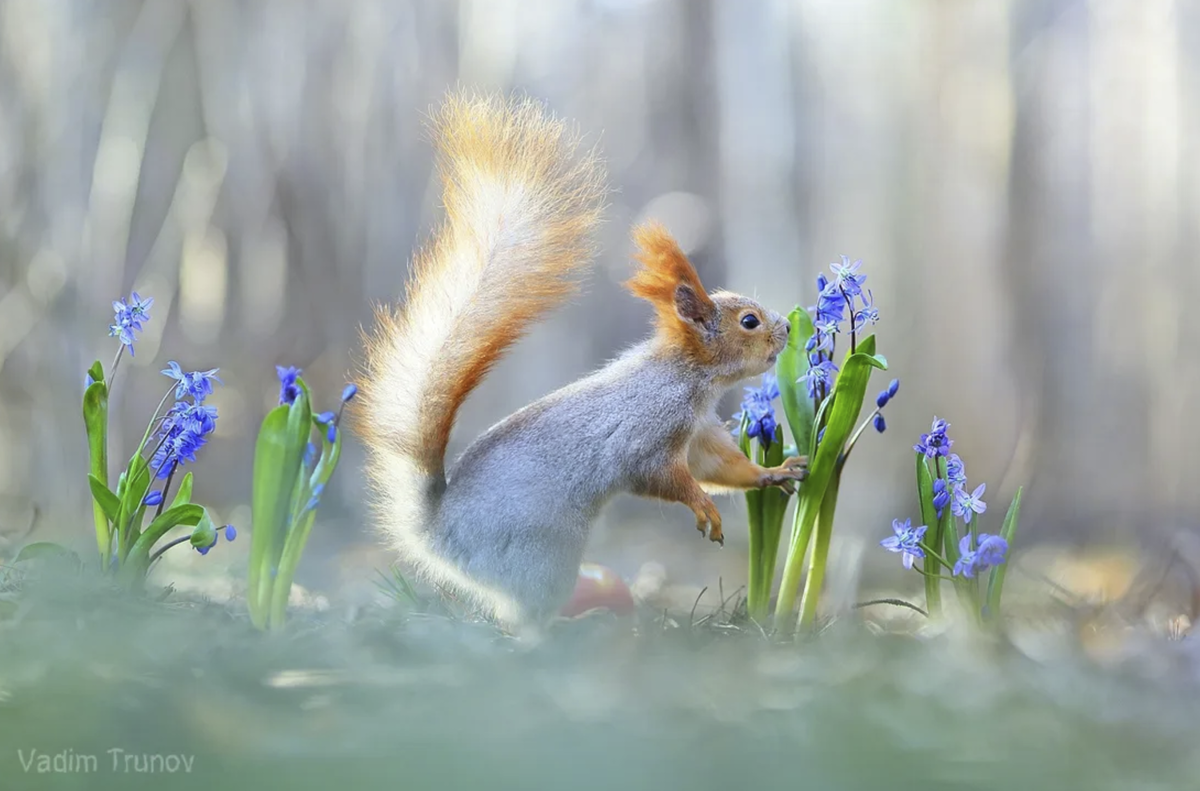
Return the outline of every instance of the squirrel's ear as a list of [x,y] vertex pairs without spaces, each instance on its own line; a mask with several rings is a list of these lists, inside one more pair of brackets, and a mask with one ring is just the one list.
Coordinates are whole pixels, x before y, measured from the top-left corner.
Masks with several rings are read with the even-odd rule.
[[685,322],[699,326],[708,332],[712,332],[715,328],[713,324],[715,317],[712,301],[701,297],[688,283],[681,283],[676,286],[674,294],[674,303],[677,314]]

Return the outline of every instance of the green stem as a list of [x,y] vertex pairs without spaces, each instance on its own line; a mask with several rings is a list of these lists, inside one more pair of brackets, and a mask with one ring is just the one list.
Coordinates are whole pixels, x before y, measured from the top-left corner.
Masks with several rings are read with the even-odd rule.
[[934,559],[940,564],[953,572],[954,566],[930,547],[929,545],[923,542],[919,542],[918,546],[927,553],[926,554]]
[[182,543],[190,542],[191,538],[191,533],[179,537],[171,541],[159,548],[149,557],[148,566],[152,564],[157,560],[169,549]]
[[802,493],[797,506],[792,531],[792,535],[776,605],[774,624],[776,631],[785,634],[790,634],[793,628],[792,615],[797,597],[804,561],[807,554],[817,516],[818,505],[812,497],[805,497]]
[[315,519],[315,510],[306,510],[299,521],[288,534],[269,596],[270,606],[267,625],[272,629],[280,629],[285,625],[287,608],[294,577]]
[[816,537],[802,596],[799,626],[802,631],[810,629],[814,623],[826,569],[839,487],[841,469],[831,479],[822,499],[816,526]]
[[855,431],[848,442],[842,457],[843,461],[848,458],[859,438],[872,421],[876,415],[880,414],[880,409],[876,408],[867,418]]

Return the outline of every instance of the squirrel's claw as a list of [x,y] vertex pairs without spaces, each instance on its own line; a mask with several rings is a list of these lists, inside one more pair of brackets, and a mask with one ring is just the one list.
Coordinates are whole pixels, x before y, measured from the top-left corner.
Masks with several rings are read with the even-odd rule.
[[694,508],[697,529],[706,537],[722,546],[724,545],[721,516],[714,502],[709,499]]
[[790,495],[795,493],[795,482],[805,480],[808,476],[807,457],[802,456],[788,458],[780,466],[767,469],[760,482],[760,487],[778,486]]

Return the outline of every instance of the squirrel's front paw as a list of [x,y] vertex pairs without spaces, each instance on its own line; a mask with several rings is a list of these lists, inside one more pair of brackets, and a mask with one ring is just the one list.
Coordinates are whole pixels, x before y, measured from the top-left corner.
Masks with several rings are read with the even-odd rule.
[[721,516],[715,504],[711,498],[706,498],[706,500],[692,507],[696,517],[696,525],[698,530],[712,541],[723,545],[723,536]]
[[795,482],[805,480],[808,475],[807,465],[808,461],[806,456],[788,458],[780,466],[766,469],[765,473],[761,476],[759,486],[761,487],[778,486],[789,494],[795,494]]

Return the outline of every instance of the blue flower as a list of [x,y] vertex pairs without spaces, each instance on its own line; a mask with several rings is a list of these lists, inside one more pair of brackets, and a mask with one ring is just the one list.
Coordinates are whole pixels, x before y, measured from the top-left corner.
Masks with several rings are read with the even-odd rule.
[[223,532],[227,541],[233,541],[237,535],[236,527],[229,523],[222,528],[214,529],[209,523],[203,527],[198,526],[192,535],[191,540],[193,548],[202,555],[206,555],[215,545]]
[[211,381],[222,382],[216,375],[219,369],[215,368],[207,371],[183,372],[177,362],[169,361],[168,368],[161,371],[162,374],[178,382],[175,392],[177,402],[190,395],[197,403],[204,401],[206,397],[213,392]]
[[947,458],[947,478],[952,486],[957,487],[962,487],[966,485],[967,481],[964,464],[958,454],[950,453]]
[[351,383],[345,386],[341,396],[341,402],[346,403],[353,399],[356,395],[358,391],[358,387],[355,384]]
[[319,424],[324,425],[332,423],[336,417],[335,413],[331,411],[327,411],[319,414],[314,417],[314,420]]
[[864,306],[854,314],[854,328],[858,329],[864,326],[868,322],[875,325],[879,319],[879,314],[874,305],[873,296],[869,290],[865,295],[860,294],[860,298]]
[[902,554],[902,563],[906,569],[911,569],[915,559],[925,557],[925,552],[919,545],[927,530],[927,526],[912,527],[910,518],[902,522],[896,518],[893,522],[894,535],[884,539],[880,542],[881,546],[889,551]]
[[953,502],[951,506],[952,512],[963,519],[968,525],[971,521],[974,513],[984,513],[987,507],[981,498],[986,488],[986,483],[981,483],[972,493],[967,494],[964,486],[955,489]]
[[977,549],[972,551],[972,536],[968,534],[961,539],[959,543],[960,558],[955,564],[952,574],[970,578],[992,566],[999,565],[1005,562],[1008,548],[1007,543],[1002,537],[981,532],[978,536]]
[[757,388],[745,387],[746,394],[741,405],[741,411],[734,416],[739,428],[744,417],[747,421],[747,437],[757,437],[764,447],[768,447],[775,437],[777,422],[772,402],[780,395],[777,379],[773,374],[767,373],[762,375],[761,386]]
[[281,383],[281,389],[279,399],[279,404],[292,404],[300,393],[300,388],[296,381],[301,372],[301,368],[276,366],[278,377]]
[[831,360],[824,360],[815,364],[810,365],[809,371],[799,379],[806,383],[809,398],[816,398],[821,391],[827,392],[832,386],[834,378],[834,372],[839,369]]
[[918,443],[914,446],[914,450],[923,453],[928,459],[946,455],[954,442],[945,435],[950,425],[945,421],[935,417],[932,424],[931,433],[922,434]]
[[876,400],[877,408],[882,409],[893,399],[898,391],[899,383],[899,379],[893,379],[889,384],[887,388],[881,391],[878,395]]
[[332,444],[336,441],[337,429],[337,424],[331,423],[328,428],[326,435],[326,439],[328,443]]
[[883,433],[886,431],[886,423],[884,417],[881,413],[877,413],[874,417],[873,424],[878,433]]
[[841,322],[845,320],[846,298],[839,292],[835,291],[831,293],[828,289],[819,295],[817,304],[809,309],[815,313],[814,325],[819,331],[829,334],[833,334],[839,331]]
[[143,499],[143,505],[150,506],[156,506],[163,502],[163,492],[160,490],[152,490]]
[[303,465],[307,468],[312,466],[315,461],[317,453],[317,448],[310,440],[306,445],[303,461]]
[[858,274],[858,270],[862,264],[862,260],[856,260],[852,264],[848,256],[842,255],[840,264],[835,263],[830,266],[832,272],[836,277],[830,287],[843,292],[850,297],[860,294],[862,285],[866,279],[865,275]]
[[128,301],[118,300],[113,302],[114,319],[109,329],[109,336],[118,338],[133,357],[134,351],[135,333],[143,330],[143,323],[150,319],[148,311],[153,302],[153,298],[147,298],[143,300],[137,292],[132,292]]
[[976,554],[977,562],[983,567],[997,566],[1005,562],[1008,549],[1007,541],[1001,536],[983,533],[979,533]]
[[932,503],[936,510],[937,516],[940,519],[945,508],[950,504],[951,498],[951,494],[944,479],[938,478],[933,481],[933,496]]

